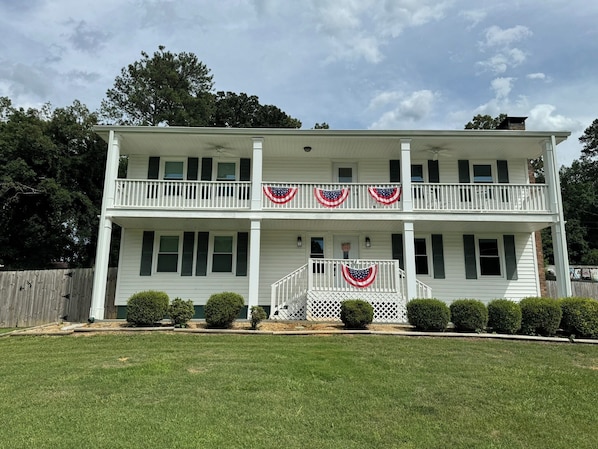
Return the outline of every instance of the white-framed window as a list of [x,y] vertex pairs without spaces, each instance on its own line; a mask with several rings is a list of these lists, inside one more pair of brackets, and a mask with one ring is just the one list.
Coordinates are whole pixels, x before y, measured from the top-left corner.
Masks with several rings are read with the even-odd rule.
[[335,162],[333,165],[333,182],[348,184],[349,183],[357,183],[357,164],[353,162]]
[[477,237],[478,261],[478,268],[480,276],[502,276],[502,270],[501,251],[498,238],[490,237]]
[[421,183],[425,182],[424,164],[412,164],[411,167],[411,182],[414,183]]
[[179,270],[179,261],[181,250],[181,246],[182,240],[180,234],[162,234],[156,236],[157,241],[156,272],[159,273],[177,273]]
[[485,163],[472,163],[472,167],[473,181],[475,183],[494,183],[494,178],[493,174],[495,170],[493,166],[495,164]]
[[238,165],[237,161],[231,160],[222,160],[216,162],[216,169],[214,175],[216,181],[235,181],[239,178],[238,169]]
[[234,267],[235,239],[233,234],[218,233],[213,236],[212,242],[211,267],[211,271],[214,273],[232,273]]
[[184,158],[173,158],[171,159],[165,159],[162,161],[161,172],[161,178],[165,180],[184,180],[186,176],[186,166],[187,160]]
[[430,275],[429,264],[429,258],[427,253],[427,249],[429,246],[426,238],[415,238],[414,240],[415,260],[416,274],[421,275]]

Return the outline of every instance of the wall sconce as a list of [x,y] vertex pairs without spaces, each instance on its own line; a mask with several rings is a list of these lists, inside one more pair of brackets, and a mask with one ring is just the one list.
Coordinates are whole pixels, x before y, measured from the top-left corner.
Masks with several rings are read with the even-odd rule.
[[312,147],[310,146],[306,146],[302,149],[306,152],[310,152],[312,149]]
[[297,247],[300,248],[302,247],[302,238],[303,237],[299,236],[297,238]]
[[366,236],[365,239],[365,246],[366,248],[370,248],[371,246],[371,242],[370,238]]

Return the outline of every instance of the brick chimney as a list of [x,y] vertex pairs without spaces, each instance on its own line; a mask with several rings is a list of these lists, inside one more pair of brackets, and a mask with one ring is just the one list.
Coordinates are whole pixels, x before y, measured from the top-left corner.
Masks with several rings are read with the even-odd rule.
[[526,129],[525,125],[525,121],[528,117],[513,117],[507,116],[497,127],[496,129],[503,130],[524,130]]

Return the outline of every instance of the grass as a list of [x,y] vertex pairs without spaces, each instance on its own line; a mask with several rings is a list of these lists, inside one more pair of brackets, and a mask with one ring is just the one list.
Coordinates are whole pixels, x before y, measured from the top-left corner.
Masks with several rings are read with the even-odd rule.
[[598,440],[596,405],[598,401],[598,347],[586,345],[451,339],[403,338],[380,336],[315,336],[309,337],[158,334],[67,337],[12,337],[0,339],[0,448],[135,448],[158,447],[185,448],[530,448],[592,448]]
[[17,328],[0,328],[0,334],[5,333],[11,332],[15,330],[17,330]]

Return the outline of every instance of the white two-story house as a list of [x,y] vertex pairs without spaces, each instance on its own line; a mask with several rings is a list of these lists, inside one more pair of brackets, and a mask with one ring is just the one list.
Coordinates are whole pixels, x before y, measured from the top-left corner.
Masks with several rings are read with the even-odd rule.
[[[539,250],[535,232],[551,227],[560,296],[571,294],[555,147],[569,136],[569,132],[541,132],[520,130],[382,131],[97,126],[95,131],[109,143],[96,263],[91,318],[103,319],[111,228],[114,223],[122,227],[122,233],[115,303],[120,317],[125,317],[127,299],[136,292],[149,289],[166,291],[171,298],[192,299],[199,319],[209,295],[224,291],[233,291],[245,297],[247,307],[262,305],[272,319],[339,319],[340,301],[361,298],[373,303],[377,322],[406,322],[406,302],[417,297],[433,297],[450,302],[461,297],[489,301],[495,298],[518,299],[541,295]],[[546,183],[530,183],[528,161],[543,156]],[[127,179],[118,178],[119,159],[128,157]],[[521,127],[523,119],[508,119]]]

